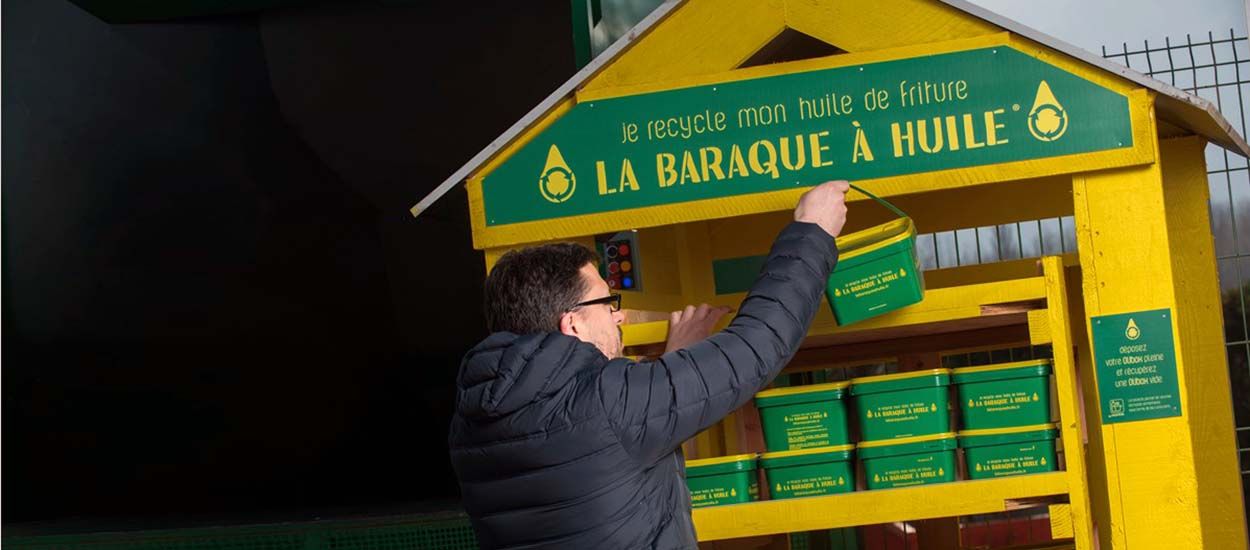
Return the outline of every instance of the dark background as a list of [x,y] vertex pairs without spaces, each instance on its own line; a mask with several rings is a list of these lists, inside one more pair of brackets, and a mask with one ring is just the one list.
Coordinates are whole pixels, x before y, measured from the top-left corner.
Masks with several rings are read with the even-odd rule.
[[446,2],[401,6],[365,2],[325,2],[258,13],[147,24],[108,24],[64,0],[3,1],[3,475],[4,523],[73,519],[111,526],[141,517],[145,526],[228,520],[258,521],[456,506],[457,491],[445,444],[458,357],[484,334],[480,312],[481,254],[471,248],[464,191],[456,189],[418,220],[407,209],[575,72],[568,2]]

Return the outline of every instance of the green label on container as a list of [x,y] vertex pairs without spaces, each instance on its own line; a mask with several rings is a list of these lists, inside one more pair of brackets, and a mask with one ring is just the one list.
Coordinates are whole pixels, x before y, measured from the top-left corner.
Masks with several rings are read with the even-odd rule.
[[[867,419],[891,424],[916,421],[924,417],[938,414],[939,409],[936,403],[912,402],[906,403],[881,405],[866,411],[865,415]],[[943,410],[941,414],[947,414]]]
[[1038,392],[1031,393],[1021,391],[992,394],[979,396],[975,399],[968,399],[967,403],[968,409],[982,409],[988,413],[993,413],[1017,411],[1028,405],[1038,402],[1041,398]]
[[1133,147],[1128,98],[1005,45],[978,49],[822,69],[581,102],[533,138],[482,181],[485,225],[493,226],[789,189],[837,177],[855,181]]
[[932,465],[921,465],[908,468],[895,469],[873,475],[873,484],[884,484],[891,487],[900,487],[925,484],[945,478],[946,474],[944,467]]
[[830,428],[827,423],[828,411],[811,411],[809,412],[791,414],[784,417],[786,438],[790,449],[801,449],[813,447],[826,446],[830,444]]
[[821,495],[845,491],[847,484],[853,482],[844,476],[821,475],[821,476],[804,477],[777,483],[773,486],[774,496],[786,498]]
[[975,462],[972,466],[975,473],[981,476],[1005,476],[1046,470],[1050,466],[1048,458],[1040,453],[1037,444],[1014,449],[1014,453],[1007,456],[998,456]]
[[715,487],[693,488],[690,490],[692,507],[709,506],[727,503],[737,503],[758,500],[758,482],[750,482],[745,500],[739,493],[736,487],[730,486]]
[[1175,347],[1170,308],[1093,317],[1091,319],[1098,389],[1104,423],[1117,423],[1177,416],[1181,415],[1175,355]]
[[[909,273],[906,268],[889,268],[859,277],[853,280],[845,281],[838,287],[833,289],[835,297],[849,296],[858,299],[889,290],[892,283],[906,277]],[[879,306],[884,307],[886,303]]]

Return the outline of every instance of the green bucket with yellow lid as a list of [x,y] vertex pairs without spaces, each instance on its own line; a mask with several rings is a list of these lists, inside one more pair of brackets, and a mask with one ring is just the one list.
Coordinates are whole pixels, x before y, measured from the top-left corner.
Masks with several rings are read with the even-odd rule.
[[855,484],[854,466],[852,460],[854,445],[843,445],[764,453],[760,458],[760,463],[765,472],[772,500],[843,493],[853,491]]
[[857,451],[864,466],[866,482],[869,489],[885,489],[955,481],[956,467],[955,450],[957,446],[956,433],[946,433],[879,441],[866,441],[859,443]]
[[1044,424],[1051,421],[1050,398],[1050,376],[1052,368],[1050,359],[1035,360],[953,369],[952,382],[957,386],[963,424],[966,429],[975,430]]
[[958,433],[959,445],[964,451],[968,475],[972,479],[983,479],[1053,471],[1057,470],[1056,459],[1056,438],[1060,435],[1056,424],[1047,423],[1032,426],[962,431]]
[[690,494],[692,507],[698,507],[749,502],[758,499],[757,454],[741,454],[737,455],[685,461],[686,479]]
[[873,441],[944,433],[951,430],[949,412],[949,387],[951,375],[949,369],[930,369],[903,373],[856,378],[852,380],[851,392],[854,397],[863,441]]
[[771,389],[756,393],[755,404],[759,411],[767,450],[771,452],[850,444],[845,398],[848,394],[849,382],[838,382]]
[[924,283],[915,249],[916,228],[911,219],[902,211],[890,203],[852,184],[853,189],[868,196],[900,216],[896,220],[837,238],[838,258],[834,271],[827,280],[826,296],[838,325],[843,326],[896,310],[923,301]]

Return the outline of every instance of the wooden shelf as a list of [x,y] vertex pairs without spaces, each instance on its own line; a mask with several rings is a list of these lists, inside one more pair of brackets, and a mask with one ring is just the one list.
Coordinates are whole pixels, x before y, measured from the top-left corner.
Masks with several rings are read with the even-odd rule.
[[693,509],[693,517],[700,542],[704,541],[877,524],[894,522],[1001,512],[1016,508],[1023,501],[1067,494],[1069,489],[1067,472],[1057,472],[1018,476],[986,480],[964,481],[896,489],[857,492],[827,496],[765,501]]
[[[1046,294],[1044,277],[1032,277],[953,287],[926,290],[924,302],[846,327],[837,327],[827,306],[822,306],[804,344],[805,348],[894,339],[1027,324],[1029,311],[1043,308]],[[622,324],[624,344],[628,348],[644,348],[664,343],[667,333],[667,320]],[[718,297],[719,302],[736,307],[743,295]]]

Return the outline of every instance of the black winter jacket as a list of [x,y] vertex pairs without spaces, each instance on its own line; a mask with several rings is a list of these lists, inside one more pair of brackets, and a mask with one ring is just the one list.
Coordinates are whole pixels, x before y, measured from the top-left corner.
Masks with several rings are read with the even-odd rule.
[[764,268],[728,328],[702,341],[652,361],[608,360],[595,346],[559,333],[523,335],[496,332],[467,353],[459,370],[457,404],[449,435],[451,459],[459,479],[464,505],[483,549],[552,548],[587,550],[697,548],[680,444],[746,403],[776,376],[797,350],[820,304],[824,284],[836,261],[835,241],[817,225],[795,222],[780,232]]

